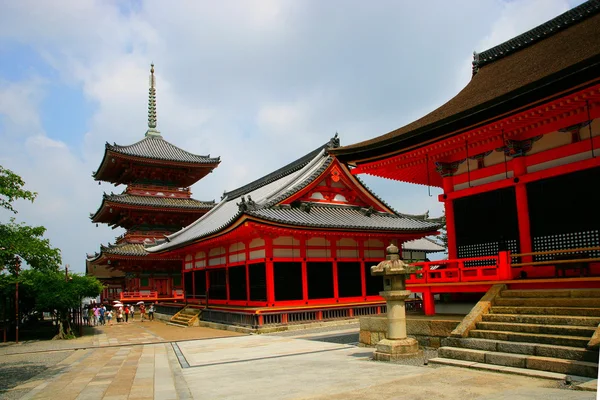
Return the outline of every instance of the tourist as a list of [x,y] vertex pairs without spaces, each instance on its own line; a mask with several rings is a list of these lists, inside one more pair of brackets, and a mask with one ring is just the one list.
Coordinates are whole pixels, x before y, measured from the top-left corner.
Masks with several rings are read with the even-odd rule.
[[96,306],[95,305],[93,309],[94,315],[94,326],[97,326],[99,322],[99,316],[100,316],[99,312],[99,308]]
[[140,304],[140,305],[139,309],[140,307],[141,322],[144,322],[144,319],[146,315],[146,311],[145,306],[144,304]]
[[108,321],[109,326],[112,325],[112,319],[113,315],[112,310],[111,312],[110,310],[105,313],[106,318]]
[[85,306],[83,310],[82,309],[84,324],[87,326],[89,326],[89,317],[88,306]]
[[124,312],[125,318],[125,322],[128,323],[129,315],[130,311],[129,306],[126,305],[125,308]]
[[130,308],[130,312],[131,320],[134,321],[134,305],[131,305]]
[[123,322],[123,308],[121,307],[119,307],[117,313],[117,320],[119,323]]
[[154,303],[151,303],[148,310],[148,317],[150,321],[153,321],[154,319]]
[[103,304],[99,309],[99,324],[101,325],[105,325],[105,316],[106,310]]
[[95,324],[95,318],[94,307],[92,307],[91,304],[88,308],[87,313],[88,311],[88,320],[89,326],[94,326]]

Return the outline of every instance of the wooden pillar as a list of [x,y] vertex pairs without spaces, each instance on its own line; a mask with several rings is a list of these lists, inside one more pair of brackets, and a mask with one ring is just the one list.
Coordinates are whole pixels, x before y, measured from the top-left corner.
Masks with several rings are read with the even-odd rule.
[[302,287],[303,301],[308,304],[308,285],[307,268],[307,264],[306,260],[301,261],[302,275]]
[[448,259],[457,259],[457,252],[455,224],[453,201],[448,199],[448,195],[454,191],[454,187],[453,176],[448,176],[443,178],[443,184],[444,194],[441,196],[443,199],[445,210],[446,227],[448,250]]
[[435,315],[435,307],[434,294],[432,293],[431,292],[429,288],[424,288],[424,290],[422,294],[423,298],[423,306],[425,315]]
[[[192,293],[193,299],[196,299],[196,290],[195,279],[195,275],[196,275],[194,270],[193,270],[189,273],[191,274],[192,284]],[[185,289],[185,286],[184,287]]]
[[[524,157],[515,157],[512,161],[513,166],[514,180],[516,182],[515,189],[519,235],[520,253],[528,253],[532,252],[532,241],[531,236],[527,193],[526,184],[519,181],[519,178],[527,173],[526,161]],[[524,256],[521,261],[522,262],[527,263],[532,262],[532,256]]]
[[273,251],[272,238],[269,237],[265,238],[266,262],[266,275],[267,297],[267,301],[268,305],[273,306],[275,301],[274,274],[273,255]]

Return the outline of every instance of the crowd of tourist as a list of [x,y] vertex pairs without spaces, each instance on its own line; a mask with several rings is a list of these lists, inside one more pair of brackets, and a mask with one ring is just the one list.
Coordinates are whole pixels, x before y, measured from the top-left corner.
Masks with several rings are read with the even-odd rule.
[[83,316],[86,326],[113,325],[113,318],[118,323],[127,323],[135,321],[135,315],[139,308],[140,320],[141,322],[154,320],[154,303],[150,303],[147,308],[143,302],[135,305],[117,303],[116,305],[96,304],[92,304],[85,306]]

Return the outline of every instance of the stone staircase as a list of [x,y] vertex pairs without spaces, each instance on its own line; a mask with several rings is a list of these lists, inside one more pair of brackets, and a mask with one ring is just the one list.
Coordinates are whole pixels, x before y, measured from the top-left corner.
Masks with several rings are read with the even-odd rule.
[[436,363],[455,365],[512,372],[517,368],[593,378],[598,377],[598,350],[586,348],[600,323],[600,289],[562,289],[560,290],[503,290],[493,301],[488,313],[481,314],[481,320],[468,333],[468,337],[450,337],[442,340],[442,346],[438,352],[439,357],[428,361]]
[[187,306],[181,310],[170,319],[170,324],[184,327],[188,327],[192,326],[200,319],[201,309],[200,309]]

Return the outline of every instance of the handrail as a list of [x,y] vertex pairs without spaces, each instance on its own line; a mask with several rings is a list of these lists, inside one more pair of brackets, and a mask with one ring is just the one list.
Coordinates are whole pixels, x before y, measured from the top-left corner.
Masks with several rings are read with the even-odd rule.
[[600,258],[582,258],[584,259],[562,260],[552,260],[535,262],[523,263],[516,263],[510,264],[513,266],[537,265],[551,265],[560,264],[575,263],[595,261],[600,261]]
[[[556,254],[576,252],[591,251],[600,251],[600,246],[596,247],[581,248],[571,249],[567,249],[547,251],[535,252],[515,254],[511,253],[511,257],[520,257],[534,255],[543,255]],[[532,265],[532,263],[527,263],[527,265]],[[515,265],[517,264],[512,264]]]

